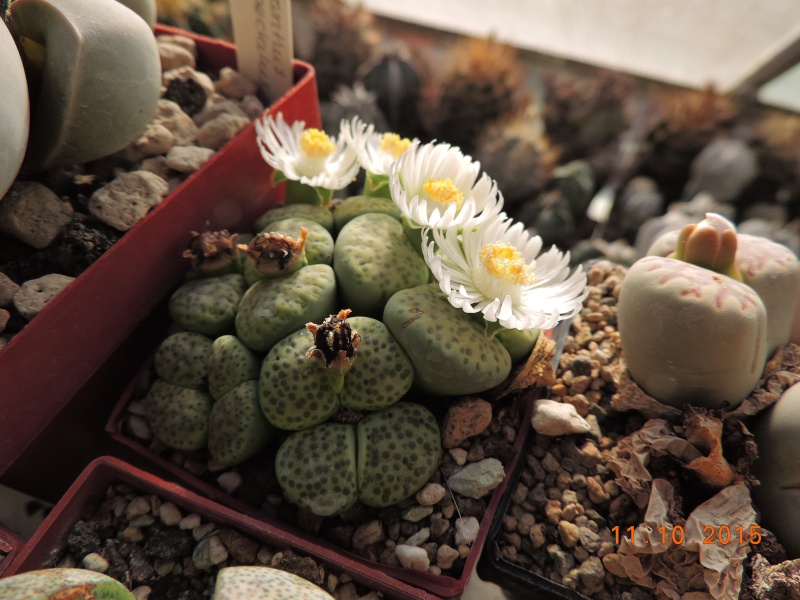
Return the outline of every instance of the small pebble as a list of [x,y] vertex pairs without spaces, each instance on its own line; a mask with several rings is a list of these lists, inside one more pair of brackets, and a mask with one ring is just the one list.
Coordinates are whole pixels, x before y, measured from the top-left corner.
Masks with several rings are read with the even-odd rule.
[[13,298],[13,303],[18,312],[25,318],[31,321],[37,315],[76,278],[54,273],[24,282]]
[[[171,502],[163,502],[159,509],[159,518],[164,525],[171,526],[177,525],[182,522],[183,517],[179,508]],[[181,527],[182,529],[186,529],[186,527]]]
[[454,402],[448,409],[442,423],[441,432],[442,446],[447,449],[457,447],[464,441],[485,431],[492,419],[492,404],[478,397],[469,397]]
[[4,196],[0,200],[0,231],[37,249],[46,248],[58,237],[72,218],[74,212],[71,204],[65,201],[43,184],[35,182],[14,182]]
[[88,554],[82,559],[81,564],[82,568],[101,573],[105,573],[109,567],[109,562],[99,554],[93,552]]
[[255,83],[251,81],[230,67],[223,67],[220,71],[219,78],[215,83],[215,87],[216,91],[225,96],[231,98],[240,99],[248,95],[254,95],[257,90]]
[[205,164],[216,152],[209,148],[203,148],[195,146],[175,146],[166,154],[166,164],[170,168],[185,174],[193,173]]
[[477,539],[478,532],[480,527],[480,523],[476,517],[463,517],[456,519],[455,530],[455,542],[457,546],[465,545],[469,545]]
[[441,484],[435,483],[428,483],[418,492],[415,497],[417,501],[420,504],[424,506],[431,506],[441,501],[447,493],[445,488]]
[[394,550],[396,555],[403,567],[423,571],[427,571],[430,565],[430,561],[427,553],[423,548],[402,544],[398,544]]

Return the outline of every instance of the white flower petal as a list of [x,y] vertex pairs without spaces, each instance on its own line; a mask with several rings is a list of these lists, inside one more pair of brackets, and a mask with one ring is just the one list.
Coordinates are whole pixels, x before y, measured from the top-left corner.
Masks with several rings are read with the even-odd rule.
[[[423,255],[428,265],[451,304],[469,313],[482,312],[485,321],[496,322],[508,329],[552,328],[561,320],[572,318],[579,311],[586,296],[586,276],[581,267],[570,273],[568,254],[563,254],[555,247],[540,255],[542,244],[541,238],[529,234],[521,223],[515,223],[503,214],[490,219],[473,219],[463,224],[453,223],[447,228],[432,227],[424,229]],[[512,246],[519,252],[524,265],[528,265],[534,278],[532,282],[521,282],[513,277],[505,279],[487,271],[481,261],[481,251],[487,244],[504,243]],[[488,289],[495,293],[487,296]]]
[[306,157],[300,147],[299,140],[305,128],[305,121],[295,121],[291,126],[285,122],[281,112],[274,118],[269,114],[257,120],[255,126],[258,147],[263,158],[273,168],[282,172],[287,178],[311,186],[334,190],[343,188],[353,181],[360,168],[356,150],[350,147],[341,135],[338,140],[331,138],[335,145],[333,152],[323,159]]

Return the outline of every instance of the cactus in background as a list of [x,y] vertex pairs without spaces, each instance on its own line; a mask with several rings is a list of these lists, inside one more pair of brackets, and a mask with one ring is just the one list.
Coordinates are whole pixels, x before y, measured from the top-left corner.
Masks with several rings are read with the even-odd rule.
[[633,81],[630,77],[610,71],[599,71],[596,77],[579,80],[567,80],[561,75],[551,75],[546,78],[546,88],[545,105],[542,112],[546,132],[552,144],[558,149],[563,160],[568,161],[590,157],[617,138],[627,127],[625,105],[633,90]]
[[316,71],[317,85],[321,100],[327,100],[339,85],[351,85],[355,80],[359,67],[367,61],[371,55],[375,44],[372,28],[373,16],[360,5],[352,5],[341,0],[315,0],[309,8],[313,31],[311,47],[308,56],[299,56],[312,64]]
[[523,85],[523,73],[517,61],[516,49],[491,38],[485,39],[472,38],[458,43],[452,51],[450,68],[435,79],[437,86],[427,92],[428,110],[423,112],[423,118],[427,119],[426,127],[431,138],[445,140],[469,155],[473,152],[477,138],[485,126],[495,121],[516,114],[529,103]]
[[319,587],[295,574],[266,566],[232,566],[221,569],[217,575],[212,600],[333,600],[332,596]]
[[718,93],[710,86],[701,91],[689,90],[674,91],[657,95],[654,100],[659,114],[647,138],[646,150],[642,157],[641,174],[651,177],[668,200],[679,198],[690,173],[690,164],[705,146],[737,116],[738,109],[731,99]]
[[716,139],[704,147],[692,162],[690,168],[691,176],[684,189],[684,197],[690,198],[701,192],[709,193],[719,202],[733,202],[758,174],[757,154],[743,141],[735,138],[727,137]]
[[406,137],[415,137],[420,127],[418,110],[422,89],[422,79],[417,69],[405,52],[395,50],[382,53],[371,61],[363,65],[360,71],[360,78],[365,88],[374,93],[379,107],[386,120],[386,127],[381,127],[375,122],[376,131],[395,131]]
[[487,127],[479,136],[476,143],[475,156],[487,173],[496,180],[504,196],[505,206],[511,209],[523,201],[533,197],[542,190],[551,177],[555,164],[557,153],[551,146],[543,131],[543,124],[530,107],[522,115]]
[[754,387],[761,375],[767,354],[767,315],[763,302],[752,288],[729,276],[739,274],[735,262],[737,240],[734,225],[718,215],[708,215],[706,220],[697,225],[688,225],[680,233],[673,258],[649,256],[634,263],[623,281],[619,299],[618,326],[625,359],[631,377],[642,389],[661,402],[679,407],[690,404],[713,408],[740,403]]

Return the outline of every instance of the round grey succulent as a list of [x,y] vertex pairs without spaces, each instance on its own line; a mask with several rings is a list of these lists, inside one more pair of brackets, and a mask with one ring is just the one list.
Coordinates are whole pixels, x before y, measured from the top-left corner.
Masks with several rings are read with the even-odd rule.
[[242,383],[215,402],[210,412],[209,425],[208,450],[214,460],[221,465],[228,466],[239,464],[260,452],[275,436],[277,431],[265,418],[259,405],[257,381],[253,380]]
[[155,437],[168,446],[179,450],[190,451],[204,449],[208,440],[208,423],[213,401],[209,393],[183,387],[159,379],[154,382],[145,399],[145,408],[148,421]]
[[164,339],[159,346],[154,359],[154,367],[159,377],[171,383],[189,388],[204,389],[207,385],[207,380],[209,372],[209,363],[212,353],[213,341],[203,334],[191,332],[178,332]]
[[231,335],[223,335],[213,341],[211,354],[208,367],[208,389],[214,399],[218,400],[238,385],[247,381],[259,379],[260,362],[256,355],[235,336]]
[[406,352],[414,365],[415,375],[414,384],[421,390],[438,395],[458,395],[479,393],[500,384],[510,373],[512,364],[511,357],[501,342],[487,334],[482,326],[467,314],[451,305],[436,284],[427,284],[399,291],[390,298],[384,310],[383,321]]
[[379,213],[368,213],[355,218],[344,226],[336,239],[334,255],[334,269],[340,285],[340,294],[343,304],[351,308],[354,314],[379,318],[388,299],[397,291],[428,282],[429,272],[424,261],[406,238],[401,224],[394,217]]
[[173,320],[186,330],[201,333],[214,337],[232,332],[239,304],[246,290],[244,278],[239,274],[226,274],[218,276],[191,280],[180,286],[171,296],[169,302],[169,313]]
[[249,288],[243,297],[235,318],[236,334],[242,342],[250,348],[257,351],[267,351],[278,341],[311,321],[316,322],[320,321],[335,310],[336,294],[336,282],[333,270],[329,265],[308,265],[284,277],[259,281]]

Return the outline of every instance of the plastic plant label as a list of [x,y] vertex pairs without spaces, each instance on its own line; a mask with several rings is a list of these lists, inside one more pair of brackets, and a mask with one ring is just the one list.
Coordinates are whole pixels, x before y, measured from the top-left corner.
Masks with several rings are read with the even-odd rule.
[[291,0],[230,0],[234,40],[237,47],[237,60],[239,73],[257,83],[262,100],[268,103],[274,102],[293,85],[292,61],[294,52],[293,45],[291,10]]

